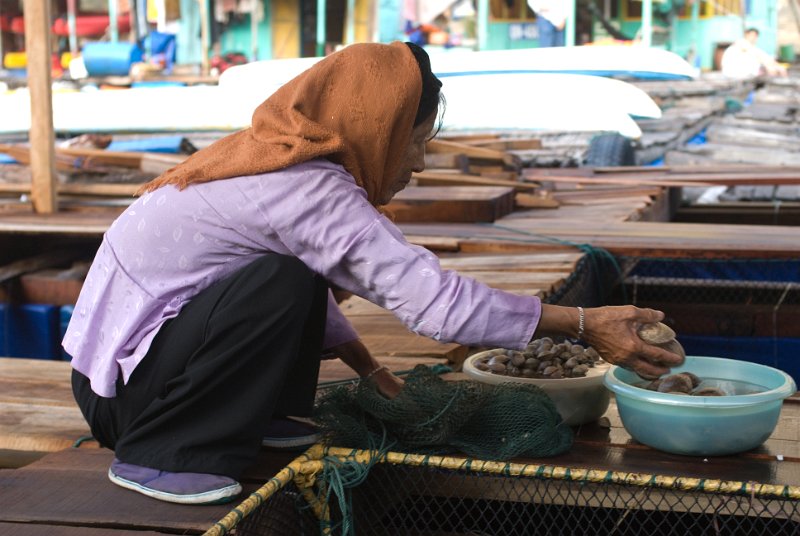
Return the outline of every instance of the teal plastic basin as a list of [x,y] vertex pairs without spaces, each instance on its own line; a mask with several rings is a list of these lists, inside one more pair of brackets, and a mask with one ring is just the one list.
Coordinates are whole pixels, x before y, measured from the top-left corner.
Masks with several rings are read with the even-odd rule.
[[651,391],[635,385],[647,382],[632,372],[613,365],[604,376],[604,383],[615,395],[618,410],[624,427],[634,439],[653,448],[676,454],[700,456],[712,456],[734,454],[758,447],[771,435],[778,421],[783,400],[796,391],[795,383],[789,375],[779,370],[754,363],[715,357],[687,356],[685,363],[680,367],[672,369],[672,373],[691,372],[708,382],[736,388],[736,394],[728,396],[685,396]]

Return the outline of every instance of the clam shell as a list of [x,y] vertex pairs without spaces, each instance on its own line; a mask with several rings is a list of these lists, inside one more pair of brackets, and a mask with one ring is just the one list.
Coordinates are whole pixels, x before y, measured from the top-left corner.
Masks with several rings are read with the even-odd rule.
[[[686,357],[685,351],[681,344],[675,339],[656,345],[670,352],[678,355],[682,358]],[[695,377],[691,379],[693,383],[696,379],[699,384],[699,378],[693,375],[691,375]]]
[[656,345],[662,344],[674,339],[676,334],[673,330],[661,322],[657,323],[644,324],[638,328],[638,334],[641,339],[648,343]]

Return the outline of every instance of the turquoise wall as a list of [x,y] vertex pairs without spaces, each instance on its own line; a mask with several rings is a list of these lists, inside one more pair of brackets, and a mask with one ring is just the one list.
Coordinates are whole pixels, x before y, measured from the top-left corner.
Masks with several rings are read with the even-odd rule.
[[405,40],[406,36],[404,32],[402,16],[401,15],[401,2],[394,0],[379,0],[379,36],[380,42],[387,43],[397,40]]
[[199,38],[200,32],[200,10],[197,0],[181,0],[180,4],[181,22],[179,30],[176,39],[176,62],[179,64],[200,64],[202,55],[201,42]]
[[[718,44],[733,42],[743,36],[743,22],[739,16],[727,15],[698,19],[696,37],[691,19],[679,19],[676,23],[676,34],[674,39],[661,44],[653,45],[671,50],[683,57],[687,57],[694,43],[696,45],[697,65],[704,69],[711,69],[713,65],[713,55]],[[745,18],[744,27],[757,27],[760,31],[758,46],[769,53],[777,56],[777,8],[774,0],[751,1],[750,13]],[[636,35],[642,24],[638,21],[623,21],[621,25],[622,32],[629,36]]]
[[494,22],[488,21],[489,33],[486,45],[486,50],[503,50],[538,47],[538,35],[536,31],[536,22],[530,22],[521,23],[517,22]]
[[[246,16],[242,23],[229,25],[224,33],[220,36],[221,53],[224,54],[230,52],[236,52],[243,53],[250,60],[251,42],[250,19]],[[272,43],[271,24],[269,14],[269,4],[266,5],[264,19],[258,23],[258,50],[257,52],[259,60],[272,59]]]

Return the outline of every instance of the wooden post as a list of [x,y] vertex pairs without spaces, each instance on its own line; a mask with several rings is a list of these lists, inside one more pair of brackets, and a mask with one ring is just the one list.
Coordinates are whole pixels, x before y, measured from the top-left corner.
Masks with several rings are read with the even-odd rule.
[[25,43],[27,56],[27,72],[30,97],[31,119],[30,137],[32,182],[31,187],[33,207],[37,213],[52,213],[57,211],[56,179],[51,82],[50,11],[50,2],[38,0],[24,0]]

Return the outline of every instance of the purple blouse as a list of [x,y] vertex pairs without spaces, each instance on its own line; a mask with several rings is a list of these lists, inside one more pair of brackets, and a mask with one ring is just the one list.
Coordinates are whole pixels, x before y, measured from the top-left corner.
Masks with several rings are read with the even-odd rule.
[[[93,391],[104,397],[115,397],[115,383],[120,372],[125,382],[147,352],[162,323],[176,316],[184,305],[202,290],[268,252],[295,256],[332,283],[393,312],[412,331],[435,340],[521,349],[530,341],[541,314],[540,299],[506,293],[440,267],[437,258],[426,249],[408,243],[398,228],[369,204],[366,193],[342,167],[321,158],[270,173],[195,184],[181,191],[172,186],[163,187],[136,200],[108,229],[87,276],[63,341],[75,369],[90,378]],[[324,348],[328,348],[358,338],[330,295]]]

